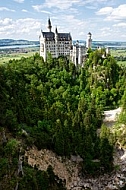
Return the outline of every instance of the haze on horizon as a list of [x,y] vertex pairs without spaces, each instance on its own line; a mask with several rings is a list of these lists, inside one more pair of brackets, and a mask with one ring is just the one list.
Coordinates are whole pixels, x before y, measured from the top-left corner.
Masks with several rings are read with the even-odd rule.
[[52,31],[55,31],[55,27],[57,26],[59,32],[70,32],[72,36],[73,40],[85,40],[88,32],[92,32],[92,37],[94,41],[98,40],[103,41],[126,41],[126,7],[125,0],[73,0],[38,0],[9,0],[5,0],[0,2],[0,39],[10,38],[17,39],[35,40],[39,40],[40,30],[47,31],[47,21],[50,16],[52,24]]

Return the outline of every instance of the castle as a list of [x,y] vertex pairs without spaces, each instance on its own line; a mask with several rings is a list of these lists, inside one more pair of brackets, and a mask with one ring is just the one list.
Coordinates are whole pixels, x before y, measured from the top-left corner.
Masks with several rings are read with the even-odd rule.
[[51,22],[49,17],[48,22],[48,32],[43,32],[41,29],[41,33],[39,37],[40,45],[40,56],[42,56],[45,62],[47,57],[48,52],[50,52],[52,56],[56,58],[63,55],[64,56],[68,56],[75,65],[80,65],[82,64],[84,60],[88,49],[91,48],[92,41],[91,37],[91,33],[89,32],[87,36],[86,46],[84,45],[79,44],[78,40],[74,45],[72,42],[72,37],[70,33],[59,33],[57,28],[56,26],[55,32],[53,32],[51,31],[52,27]]

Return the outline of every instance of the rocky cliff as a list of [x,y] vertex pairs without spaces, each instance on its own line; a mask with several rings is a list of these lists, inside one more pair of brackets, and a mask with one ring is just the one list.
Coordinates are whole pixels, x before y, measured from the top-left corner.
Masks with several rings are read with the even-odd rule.
[[[97,177],[90,177],[82,176],[80,171],[81,167],[81,162],[84,160],[78,156],[76,156],[72,155],[70,159],[61,157],[56,155],[56,154],[51,151],[45,149],[40,151],[35,147],[33,147],[25,152],[25,156],[28,160],[29,165],[33,167],[37,166],[36,167],[40,170],[46,170],[50,164],[53,168],[56,175],[65,182],[67,190],[79,190],[83,189],[100,190],[107,190],[120,189],[125,186],[126,182],[126,150],[121,147],[121,145],[119,145],[115,147],[114,158],[114,164],[115,168],[112,173],[101,175]],[[121,109],[119,109],[108,112],[105,112],[105,118],[104,122],[107,122],[109,127],[110,126],[112,125],[110,124],[116,121],[116,115],[120,113]]]
[[82,177],[80,171],[81,163],[82,159],[78,156],[72,156],[71,159],[63,158],[58,156],[51,151],[47,150],[42,150],[38,151],[36,147],[33,147],[33,148],[27,151],[26,150],[25,156],[28,160],[28,162],[32,167],[36,166],[40,170],[46,170],[49,165],[53,166],[54,172],[54,173],[66,183],[66,188],[69,190],[76,189],[74,190],[88,189],[86,188],[93,190],[102,190],[100,189],[106,190],[119,189],[125,185],[126,181],[126,150],[124,151],[119,149],[115,152],[114,157],[114,161],[115,169],[112,173],[108,174],[100,175],[99,177],[93,178]]

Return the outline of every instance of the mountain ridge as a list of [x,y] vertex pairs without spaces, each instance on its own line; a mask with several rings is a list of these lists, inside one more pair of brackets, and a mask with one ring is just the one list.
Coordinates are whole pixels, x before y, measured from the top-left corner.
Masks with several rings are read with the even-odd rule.
[[[19,40],[13,39],[0,39],[0,46],[5,46],[20,45],[39,45],[39,41],[35,40],[36,41],[32,40],[18,39]],[[126,42],[116,41],[102,41],[98,40],[96,41],[92,41],[92,46],[94,47],[103,46],[101,47],[106,46],[111,46],[109,47],[115,46],[119,46],[121,47],[126,46]],[[86,41],[84,40],[79,40],[80,43],[86,43]],[[77,40],[73,40],[73,43],[76,43]]]
[[20,45],[38,45],[39,43],[39,41],[32,41],[20,39],[19,40],[11,39],[0,39],[0,46],[7,46]]

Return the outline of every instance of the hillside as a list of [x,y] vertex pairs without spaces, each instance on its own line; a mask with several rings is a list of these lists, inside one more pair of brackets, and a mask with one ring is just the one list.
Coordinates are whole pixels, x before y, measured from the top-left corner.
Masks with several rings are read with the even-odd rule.
[[[65,57],[61,57],[53,59],[49,53],[46,63],[37,53],[29,58],[22,58],[18,60],[11,60],[4,65],[0,65],[0,100],[1,98],[0,107],[0,148],[1,152],[0,159],[0,185],[1,189],[32,190],[37,190],[42,189],[46,190],[77,189],[94,189],[108,188],[112,190],[113,180],[119,190],[125,183],[125,157],[123,152],[125,147],[125,132],[120,134],[119,129],[122,129],[122,123],[125,129],[125,117],[126,93],[125,89],[126,79],[126,68],[118,65],[115,60],[111,55],[103,56],[105,49],[90,51],[84,64],[83,67],[77,67]],[[118,126],[112,127],[108,127],[105,121],[105,114],[112,114],[106,111],[118,108],[120,106],[122,107],[122,111],[119,117]],[[116,155],[119,151],[123,157]],[[95,186],[99,183],[99,187]],[[122,157],[124,162],[121,162]]]
[[19,39],[21,40],[7,39],[0,39],[0,46],[7,46],[20,45],[39,45],[39,41],[31,41],[25,40]]

